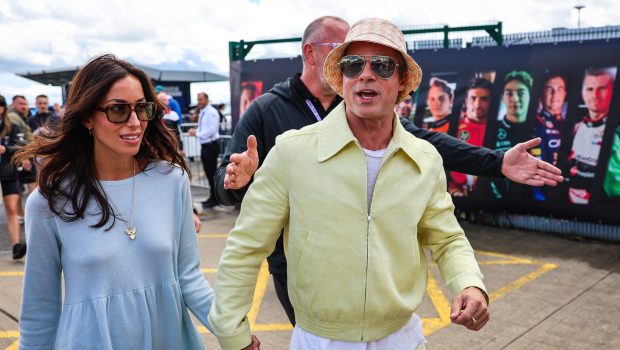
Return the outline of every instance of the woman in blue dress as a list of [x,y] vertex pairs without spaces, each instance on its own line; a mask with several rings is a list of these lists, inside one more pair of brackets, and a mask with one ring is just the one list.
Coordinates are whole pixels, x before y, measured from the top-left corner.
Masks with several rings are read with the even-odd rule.
[[[39,188],[31,194],[26,205],[26,235],[28,247],[20,321],[20,349],[204,349],[202,340],[190,318],[188,308],[210,330],[207,318],[215,294],[199,268],[199,250],[194,226],[189,183],[189,171],[176,147],[176,142],[161,120],[165,107],[156,97],[150,81],[146,74],[132,65],[111,55],[103,55],[90,60],[76,75],[71,86],[63,119],[52,133],[41,136],[17,153],[17,159],[37,158],[39,162]],[[64,299],[61,290],[61,276],[64,276]]]

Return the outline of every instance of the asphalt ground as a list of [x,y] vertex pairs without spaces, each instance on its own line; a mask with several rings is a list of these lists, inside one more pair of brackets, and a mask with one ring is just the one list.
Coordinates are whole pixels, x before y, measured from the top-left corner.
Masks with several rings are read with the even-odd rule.
[[[491,299],[490,307],[491,319],[481,331],[475,332],[450,324],[449,315],[451,295],[445,288],[436,266],[430,265],[429,285],[425,299],[417,311],[424,323],[424,330],[428,340],[427,349],[434,349],[620,349],[620,292],[620,244],[600,241],[573,239],[536,232],[495,228],[462,222],[463,227],[476,253]],[[17,349],[19,311],[23,276],[24,261],[12,261],[9,249],[4,218],[4,210],[0,208],[0,350]],[[277,300],[271,279],[265,267],[260,271],[253,306],[249,316],[252,328],[262,343],[262,349],[287,349],[292,329]],[[201,267],[211,285],[215,286],[215,275],[220,255],[224,247],[227,234],[234,224],[238,212],[233,208],[221,206],[201,212],[202,230],[198,236],[201,254]],[[204,327],[199,326],[207,349],[219,349],[216,339]],[[206,191],[193,188],[196,206],[205,199]]]

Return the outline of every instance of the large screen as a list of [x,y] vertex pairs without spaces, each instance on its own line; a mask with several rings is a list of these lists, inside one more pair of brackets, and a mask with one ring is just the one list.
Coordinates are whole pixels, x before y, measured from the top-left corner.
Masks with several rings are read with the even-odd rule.
[[[531,150],[530,154],[558,166],[567,180],[559,186],[535,188],[516,184],[504,179],[478,178],[471,175],[447,171],[447,187],[457,207],[464,210],[499,211],[510,213],[532,214],[613,224],[620,223],[620,117],[620,95],[616,78],[620,61],[620,39],[565,43],[483,48],[424,50],[409,53],[420,65],[424,73],[421,85],[406,101],[395,107],[396,111],[412,120],[418,126],[453,136],[471,144],[505,151],[517,144],[535,137],[543,139],[539,146]],[[233,62],[231,66],[231,88],[234,106],[242,106],[242,86],[252,85],[254,90],[266,92],[275,84],[301,71],[301,59],[288,59]],[[239,116],[239,108],[232,108],[235,121]]]

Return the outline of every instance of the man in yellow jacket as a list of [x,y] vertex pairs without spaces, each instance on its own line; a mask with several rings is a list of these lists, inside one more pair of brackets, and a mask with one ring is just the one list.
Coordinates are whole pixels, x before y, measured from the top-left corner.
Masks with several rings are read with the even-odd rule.
[[473,330],[480,330],[489,319],[488,298],[473,251],[453,213],[453,205],[446,191],[446,180],[441,158],[435,148],[405,131],[392,108],[419,86],[422,74],[420,67],[407,53],[403,33],[390,22],[379,19],[364,19],[351,27],[344,42],[331,52],[325,62],[324,73],[327,84],[345,99],[322,122],[281,135],[260,169],[245,197],[235,228],[231,231],[218,268],[216,300],[208,317],[224,350],[250,347],[251,337],[247,318],[261,261],[272,251],[282,229],[288,264],[288,287],[297,322],[291,341],[291,349],[351,349],[369,346],[375,349],[399,349],[424,348],[421,320],[414,314],[426,290],[427,264],[423,247],[429,249],[448,287],[454,294],[451,313],[452,321]]

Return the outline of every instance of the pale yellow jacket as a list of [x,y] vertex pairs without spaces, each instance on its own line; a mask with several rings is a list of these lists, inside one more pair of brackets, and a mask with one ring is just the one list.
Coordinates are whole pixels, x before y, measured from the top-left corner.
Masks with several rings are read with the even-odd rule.
[[380,339],[400,329],[409,319],[422,300],[427,285],[427,263],[422,247],[429,249],[449,289],[455,294],[470,285],[485,289],[473,251],[453,213],[453,204],[446,190],[446,181],[441,157],[431,144],[414,137],[405,131],[394,114],[393,136],[385,153],[376,182],[371,207],[367,205],[367,178],[365,154],[347,125],[344,101],[321,122],[281,135],[258,172],[244,199],[239,218],[230,234],[218,268],[215,302],[210,312],[209,319],[223,348],[238,350],[250,343],[250,330],[246,316],[251,306],[257,275],[262,261],[273,249],[283,227],[285,231],[284,242],[288,264],[288,289],[298,325],[307,331],[326,338],[356,342]]

